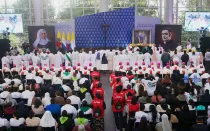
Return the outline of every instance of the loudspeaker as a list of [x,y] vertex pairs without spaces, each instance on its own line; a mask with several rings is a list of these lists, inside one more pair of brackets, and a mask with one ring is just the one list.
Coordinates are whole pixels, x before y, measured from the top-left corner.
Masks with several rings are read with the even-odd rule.
[[209,49],[210,49],[210,42],[209,44],[210,40],[210,37],[201,37],[200,40],[200,48],[203,55],[205,55],[206,50]]
[[10,41],[7,39],[0,39],[0,57],[1,59],[4,55],[5,57],[5,52],[8,51],[10,51]]

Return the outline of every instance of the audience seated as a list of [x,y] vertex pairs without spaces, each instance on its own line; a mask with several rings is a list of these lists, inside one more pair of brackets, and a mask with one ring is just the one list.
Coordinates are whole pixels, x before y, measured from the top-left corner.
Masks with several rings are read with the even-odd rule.
[[18,112],[17,111],[13,113],[13,118],[10,119],[10,126],[15,127],[17,127],[24,124],[25,120],[24,118],[20,117]]
[[72,130],[74,127],[75,126],[73,118],[69,116],[66,110],[63,110],[62,113],[61,117],[59,118],[58,125],[59,130],[61,127],[64,127],[66,131],[72,131]]
[[35,113],[34,115],[33,111],[30,111],[28,116],[30,116],[26,118],[26,126],[29,127],[36,127],[40,125],[40,118],[39,117],[35,117]]

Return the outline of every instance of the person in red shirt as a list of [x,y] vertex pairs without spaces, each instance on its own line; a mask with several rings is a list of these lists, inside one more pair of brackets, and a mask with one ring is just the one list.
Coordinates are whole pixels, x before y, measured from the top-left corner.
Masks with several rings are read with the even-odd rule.
[[96,94],[92,102],[93,116],[94,120],[93,118],[93,126],[95,130],[96,131],[103,131],[104,129],[104,110],[106,109],[106,105],[105,103],[101,98],[101,97],[100,93],[96,93]]
[[99,82],[98,77],[94,77],[93,80],[92,84],[91,85],[92,94],[94,91],[96,87],[97,89],[98,84],[100,81]]
[[98,77],[99,81],[100,79],[100,73],[98,72],[96,67],[94,67],[93,70],[94,71],[90,73],[91,78],[93,79],[94,77]]
[[99,93],[101,97],[101,98],[104,102],[104,88],[103,90],[102,85],[99,81],[97,88],[95,88],[93,92],[93,96],[96,97],[96,94]]
[[13,107],[11,102],[10,102],[8,103],[7,103],[5,108],[4,109],[4,114],[12,117],[12,116],[16,110],[15,107]]
[[119,78],[119,73],[120,72],[116,71],[115,74],[111,80],[110,86],[112,87],[114,83],[115,83],[117,78]]
[[122,85],[120,78],[117,78],[115,83],[114,83],[112,87],[113,91],[114,94],[116,91],[116,87],[120,86],[121,85]]
[[161,101],[162,97],[163,96],[159,95],[160,94],[156,91],[154,91],[154,94],[151,98],[152,103],[157,104]]
[[133,75],[131,70],[129,70],[127,74],[128,75],[126,75],[130,82],[134,77],[134,75]]
[[116,92],[113,94],[111,103],[113,112],[114,112],[115,123],[116,125],[116,129],[122,131],[124,119],[123,118],[123,113],[126,101],[125,103],[125,97],[124,93],[121,93],[122,88],[121,90],[120,86],[119,85],[116,89]]

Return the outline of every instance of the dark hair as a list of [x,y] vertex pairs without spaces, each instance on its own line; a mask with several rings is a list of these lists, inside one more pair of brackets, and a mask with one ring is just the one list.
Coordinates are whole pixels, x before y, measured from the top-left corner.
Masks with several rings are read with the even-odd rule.
[[205,91],[205,95],[209,95],[209,90],[207,88]]
[[141,83],[139,86],[138,93],[139,97],[142,97],[143,96],[144,88],[144,87]]
[[79,111],[78,116],[78,117],[83,118],[84,116],[84,115],[83,111]]
[[143,94],[144,97],[148,97],[148,92],[146,91],[144,91]]
[[157,111],[155,106],[154,105],[150,105],[149,109],[150,107],[150,111],[152,114],[152,121],[155,122],[156,122],[157,115]]
[[69,116],[68,115],[67,111],[65,110],[62,111],[62,116],[65,117]]
[[37,131],[44,131],[43,127],[39,126],[38,126],[36,130]]
[[99,82],[97,87],[102,87],[102,84]]
[[191,98],[189,101],[189,105],[193,106],[192,107],[192,108],[196,107],[194,106],[194,102]]
[[137,103],[137,97],[136,96],[132,96],[131,104],[134,105],[138,104]]
[[17,118],[15,119],[19,119],[20,117],[19,112],[17,111],[15,111],[13,115]]
[[35,108],[39,108],[42,104],[42,102],[40,100],[36,98],[35,103],[34,101],[34,106]]
[[143,111],[144,111],[145,107],[142,103],[140,106],[140,110]]
[[82,107],[86,107],[88,104],[86,100],[85,99],[82,103]]
[[70,99],[66,99],[66,104],[71,104],[71,100]]
[[142,119],[141,120],[138,126],[138,131],[150,131],[150,128],[147,122],[147,118],[144,116],[140,118]]
[[54,93],[58,96],[61,96],[61,93],[58,91],[57,91]]
[[189,112],[189,109],[188,105],[183,105],[183,111],[185,112]]
[[117,78],[116,81],[117,83],[120,82],[120,78]]
[[120,85],[116,87],[116,92],[119,93],[120,93],[122,89],[122,85],[121,87]]
[[172,113],[170,109],[167,109],[166,112],[167,115],[169,120],[171,119],[171,115]]
[[53,97],[51,100],[51,104],[55,104],[55,99]]
[[95,96],[97,97],[95,98],[101,99],[101,97],[100,93],[97,92]]
[[31,120],[34,116],[34,113],[35,112],[31,111],[29,113],[29,117]]

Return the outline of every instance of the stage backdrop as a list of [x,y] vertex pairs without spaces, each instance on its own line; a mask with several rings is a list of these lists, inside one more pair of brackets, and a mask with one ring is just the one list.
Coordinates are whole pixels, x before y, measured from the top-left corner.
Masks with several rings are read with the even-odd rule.
[[[101,48],[105,47],[105,45],[110,48],[121,46],[125,47],[128,44],[132,42],[132,32],[134,28],[134,16],[135,18],[134,12],[134,8],[125,8],[127,9],[123,9],[112,11],[101,13],[85,16],[79,17],[75,19],[75,34],[77,47],[82,48],[90,48],[92,44],[93,49],[94,48]],[[104,29],[103,25],[106,24],[106,37],[107,39],[105,43],[104,36]]]
[[151,31],[151,42],[154,43],[155,41],[155,25],[157,24],[161,24],[161,20],[159,18],[155,18],[146,16],[136,16],[135,19],[135,30],[144,31],[146,32]]
[[64,43],[65,47],[68,42],[72,45],[71,46],[72,49],[76,47],[75,42],[75,21],[74,19],[69,22],[67,22],[55,24],[55,32],[56,40],[55,40],[56,42],[58,37],[63,43]]
[[54,52],[56,51],[55,46],[55,31],[54,26],[28,26],[29,40],[29,42],[31,46],[31,50],[33,50],[35,48],[46,48],[50,49],[50,51]]
[[170,49],[171,50],[175,50],[178,45],[181,41],[181,35],[182,25],[156,25],[155,30],[155,43],[156,45],[160,45],[166,50]]

